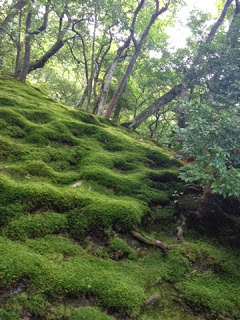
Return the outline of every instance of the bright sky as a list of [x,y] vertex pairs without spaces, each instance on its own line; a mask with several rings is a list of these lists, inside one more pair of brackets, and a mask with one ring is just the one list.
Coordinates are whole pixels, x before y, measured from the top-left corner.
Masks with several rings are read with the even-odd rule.
[[187,5],[181,10],[179,11],[178,16],[177,14],[178,20],[182,23],[177,23],[175,27],[171,28],[169,28],[169,32],[168,33],[170,36],[172,40],[170,46],[170,47],[174,46],[176,48],[180,48],[185,46],[185,41],[188,36],[190,36],[190,32],[188,28],[184,26],[185,22],[187,22],[187,20],[191,11],[195,8],[207,13],[217,14],[217,0],[186,0]]

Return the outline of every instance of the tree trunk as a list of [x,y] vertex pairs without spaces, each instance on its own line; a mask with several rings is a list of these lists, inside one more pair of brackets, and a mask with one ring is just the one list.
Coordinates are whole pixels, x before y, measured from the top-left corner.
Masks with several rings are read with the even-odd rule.
[[129,127],[132,130],[134,130],[145,120],[156,112],[163,106],[174,99],[181,93],[182,89],[182,84],[180,84],[171,89],[171,90],[159,98],[155,101],[146,109],[141,113],[130,123],[125,126]]
[[[128,48],[131,41],[133,37],[133,34],[135,26],[136,19],[139,12],[143,6],[145,1],[146,0],[141,0],[136,9],[134,12],[130,30],[131,33],[122,46],[118,49],[117,54],[113,62],[104,77],[104,81],[102,87],[99,99],[99,104],[97,112],[97,115],[103,116],[104,111],[110,86],[113,75],[118,63],[122,57],[120,56],[123,54],[124,50]],[[107,78],[106,80],[105,82],[105,78]]]
[[99,103],[97,113],[97,115],[102,116],[103,116],[104,111],[104,107],[105,108],[109,90],[114,72],[116,68],[118,63],[122,57],[121,56],[123,53],[125,49],[127,49],[130,43],[131,39],[129,36],[126,41],[124,43],[118,50],[117,55],[109,68],[104,78],[106,78],[106,80],[104,80],[100,95],[99,99]]
[[85,89],[79,102],[76,107],[78,109],[82,108],[86,99],[88,95],[88,84],[85,88]]
[[91,63],[91,67],[90,80],[89,78],[87,89],[88,87],[87,102],[87,106],[86,111],[89,112],[90,112],[91,108],[91,101],[93,85],[93,82],[95,70],[95,66],[94,62],[95,56],[95,44],[96,38],[97,20],[97,0],[95,0],[94,3],[94,24],[93,37],[92,44]]
[[17,51],[15,67],[14,77],[17,78],[18,74],[18,72],[20,69],[20,58],[22,49],[21,36],[22,17],[22,10],[20,10],[19,19],[19,23],[18,28],[19,26],[18,34],[18,38],[16,43]]
[[117,104],[115,109],[114,112],[113,117],[113,121],[116,121],[116,123],[119,119],[122,107],[122,105],[118,104]]
[[31,46],[31,42],[32,36],[29,31],[31,26],[32,18],[32,9],[31,7],[27,15],[26,24],[26,29],[25,34],[26,32],[25,41],[25,47],[24,58],[21,73],[20,71],[19,79],[20,81],[25,82],[28,72],[30,64]]
[[[184,103],[182,106],[181,104],[181,108],[182,109],[178,110],[177,114],[178,126],[181,128],[186,128],[187,124],[188,116],[187,107]],[[180,94],[180,100],[184,101],[189,100],[189,96],[187,83],[182,85],[182,90]]]
[[140,11],[144,4],[144,0],[143,2],[142,0],[135,12],[134,18],[131,30],[131,37],[134,43],[135,49],[135,51],[129,63],[125,73],[119,86],[117,90],[111,100],[108,106],[105,116],[108,120],[109,119],[117,103],[119,98],[122,94],[124,91],[126,87],[126,85],[131,74],[136,61],[140,53],[147,36],[151,28],[158,16],[162,14],[167,10],[170,3],[169,1],[164,7],[162,7],[159,11],[159,2],[155,0],[156,4],[156,8],[154,13],[151,17],[145,29],[140,38],[140,40],[138,44],[136,41],[134,35],[135,22],[137,17],[138,12]]
[[[31,46],[31,41],[34,37],[42,32],[47,28],[48,20],[48,16],[50,11],[49,2],[51,0],[47,0],[47,4],[45,6],[45,13],[44,13],[42,25],[36,30],[32,32],[30,32],[30,30],[32,22],[33,10],[31,6],[27,15],[26,24],[25,48],[24,57],[22,68],[22,69],[19,75],[19,80],[25,83],[27,75],[29,72],[30,66]],[[31,1],[34,3],[34,0]]]
[[119,98],[122,94],[124,91],[129,78],[131,74],[135,63],[137,59],[140,52],[140,48],[137,52],[135,52],[130,61],[126,71],[118,88],[110,102],[108,106],[108,108],[105,114],[105,116],[108,120],[109,119],[117,103]]

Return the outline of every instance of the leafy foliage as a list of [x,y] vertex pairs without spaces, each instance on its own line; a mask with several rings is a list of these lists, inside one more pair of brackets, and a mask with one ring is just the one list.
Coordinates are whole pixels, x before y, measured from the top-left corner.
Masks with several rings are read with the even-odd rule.
[[240,147],[239,143],[240,129],[240,115],[237,107],[222,108],[217,104],[210,104],[196,103],[190,105],[189,125],[184,129],[178,128],[178,138],[181,144],[181,148],[185,155],[196,156],[196,162],[185,166],[180,176],[184,181],[189,182],[197,181],[213,191],[225,196],[240,196]]

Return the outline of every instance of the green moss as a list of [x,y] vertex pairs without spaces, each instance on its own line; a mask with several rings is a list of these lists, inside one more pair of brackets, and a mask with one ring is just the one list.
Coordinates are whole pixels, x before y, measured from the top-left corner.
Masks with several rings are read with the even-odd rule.
[[146,155],[146,165],[151,168],[157,168],[176,167],[180,167],[181,165],[181,163],[179,161],[171,159],[170,161],[169,156],[169,154],[168,154],[162,150],[157,150],[156,147],[154,151],[154,149],[150,150],[147,150]]
[[73,118],[85,123],[90,124],[97,125],[99,126],[100,124],[97,118],[93,115],[89,113],[82,111],[81,111],[72,110],[68,112],[71,116]]
[[136,251],[129,246],[124,240],[118,237],[114,237],[114,238],[110,240],[109,246],[111,251],[115,252],[117,251],[121,251],[121,257],[124,256],[128,257],[130,259],[136,260],[137,256]]
[[122,176],[119,174],[107,169],[107,168],[95,165],[95,166],[86,166],[82,172],[81,177],[85,180],[91,180],[96,181],[109,188],[115,189],[116,193],[123,194],[136,194],[139,189],[141,185],[140,180],[139,182],[138,176]]
[[81,292],[87,294],[96,293],[103,304],[107,307],[128,308],[132,314],[139,312],[139,309],[144,299],[144,293],[137,280],[125,275],[123,271],[112,262],[99,259],[84,255],[65,260],[61,263],[52,261],[33,252],[24,245],[14,243],[6,239],[0,238],[0,254],[1,252],[0,267],[1,272],[0,277],[2,286],[8,286],[20,279],[24,277],[29,278],[28,283],[31,287],[44,295],[50,295],[56,298],[65,292],[71,296],[74,296]]
[[16,220],[11,221],[8,225],[5,231],[8,237],[14,240],[24,240],[28,238],[42,237],[48,234],[57,233],[65,231],[67,227],[67,220],[65,215],[50,212],[48,213],[36,214],[23,216]]
[[67,319],[72,320],[96,320],[94,319],[103,320],[113,320],[114,318],[105,314],[98,309],[99,308],[89,307],[84,307],[80,308],[74,309],[73,308],[67,311],[66,315]]
[[40,254],[52,259],[75,256],[78,256],[83,254],[83,250],[78,244],[73,242],[74,241],[64,236],[56,235],[48,235],[44,237],[36,239],[28,239],[25,241],[25,245],[34,251]]
[[118,124],[113,121],[110,120],[105,118],[106,117],[100,117],[98,118],[99,122],[100,122],[108,126],[118,127]]
[[163,170],[159,172],[152,172],[154,171],[149,172],[149,179],[150,179],[155,182],[164,182],[176,181],[180,181],[179,177],[178,176],[178,171],[174,170]]
[[17,103],[13,103],[15,102],[11,99],[6,97],[0,97],[0,105],[5,106],[13,106]]
[[53,116],[48,112],[44,111],[27,110],[26,112],[26,110],[20,113],[23,115],[24,115],[25,118],[32,122],[36,124],[46,124],[53,120]]
[[170,205],[170,206],[161,207],[156,209],[152,214],[152,216],[154,220],[158,220],[162,222],[164,221],[168,221],[168,223],[170,218],[171,220],[176,213],[176,209],[175,206]]
[[[19,177],[19,179],[25,179],[34,180],[34,177],[40,177],[47,178],[46,181],[50,181],[54,183],[64,184],[68,184],[72,183],[78,179],[80,175],[79,173],[65,170],[67,171],[61,173],[54,170],[44,162],[39,160],[29,160],[25,162],[24,163],[23,161],[21,165],[13,165],[8,168],[5,171],[15,176],[15,178]],[[69,168],[69,164],[65,161],[65,167]]]
[[23,153],[23,152],[20,146],[16,143],[11,142],[11,140],[5,138],[0,136],[0,147],[1,151],[0,156],[0,161],[16,161],[20,158]]

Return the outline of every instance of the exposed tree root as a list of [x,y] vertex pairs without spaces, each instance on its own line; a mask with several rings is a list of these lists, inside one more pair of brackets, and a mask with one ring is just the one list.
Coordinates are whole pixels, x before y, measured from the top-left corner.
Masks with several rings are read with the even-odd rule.
[[176,228],[177,232],[177,238],[178,242],[183,242],[184,240],[183,234],[183,230],[181,226],[179,226]]
[[169,249],[176,247],[178,247],[178,245],[170,245],[166,244],[159,240],[149,240],[147,239],[143,236],[137,232],[133,230],[131,232],[133,236],[137,238],[140,241],[146,244],[159,247],[160,248],[165,252],[163,253],[167,253]]
[[182,228],[186,223],[186,218],[181,212],[179,221],[180,225],[176,228],[177,232],[177,238],[178,242],[183,242],[185,241],[183,235],[183,228]]

